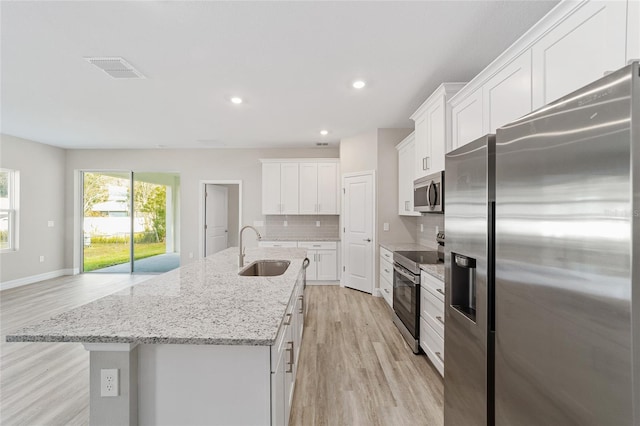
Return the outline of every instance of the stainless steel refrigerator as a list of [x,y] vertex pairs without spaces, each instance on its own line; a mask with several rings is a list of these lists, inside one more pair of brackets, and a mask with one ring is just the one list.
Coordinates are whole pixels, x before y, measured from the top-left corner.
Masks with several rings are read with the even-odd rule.
[[[640,67],[636,62],[497,130],[494,159],[486,148],[487,191],[471,180],[475,166],[465,167],[463,159],[481,155],[467,146],[446,155],[446,233],[445,424],[542,425],[640,425]],[[492,160],[495,160],[495,211],[492,206],[490,177]],[[464,201],[464,190],[478,195]],[[482,210],[479,193],[486,193]],[[486,230],[483,239],[478,233],[481,226]],[[475,316],[464,314],[467,307]],[[477,190],[464,189],[465,183]]]

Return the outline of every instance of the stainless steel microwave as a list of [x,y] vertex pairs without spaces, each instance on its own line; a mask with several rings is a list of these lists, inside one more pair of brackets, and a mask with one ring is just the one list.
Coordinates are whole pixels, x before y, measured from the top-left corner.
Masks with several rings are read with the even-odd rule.
[[425,213],[444,213],[444,170],[421,178],[414,181],[414,211]]

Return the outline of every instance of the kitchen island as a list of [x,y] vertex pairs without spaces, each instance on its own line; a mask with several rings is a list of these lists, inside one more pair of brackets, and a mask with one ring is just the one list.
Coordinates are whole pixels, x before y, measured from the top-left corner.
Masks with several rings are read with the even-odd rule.
[[[81,342],[90,353],[90,424],[168,425],[173,424],[284,424],[288,417],[303,326],[304,303],[302,266],[307,252],[303,249],[256,248],[247,250],[245,265],[257,259],[283,259],[291,262],[284,274],[270,277],[238,276],[237,249],[231,248],[39,323],[19,330],[6,337],[8,342]],[[106,389],[103,375],[112,375],[111,369],[116,369],[116,396],[101,396]]]

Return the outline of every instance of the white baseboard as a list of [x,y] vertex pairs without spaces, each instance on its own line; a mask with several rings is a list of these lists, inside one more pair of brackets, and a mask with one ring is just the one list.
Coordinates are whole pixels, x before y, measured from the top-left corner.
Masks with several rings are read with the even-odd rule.
[[321,281],[311,280],[307,280],[306,284],[310,286],[325,286],[323,285],[336,286],[340,284],[340,282],[338,281]]
[[58,270],[36,275],[34,275],[0,283],[0,290],[4,290],[8,289],[22,286],[45,280],[51,279],[66,275],[73,275],[79,273],[79,271],[75,273],[75,269],[62,269]]

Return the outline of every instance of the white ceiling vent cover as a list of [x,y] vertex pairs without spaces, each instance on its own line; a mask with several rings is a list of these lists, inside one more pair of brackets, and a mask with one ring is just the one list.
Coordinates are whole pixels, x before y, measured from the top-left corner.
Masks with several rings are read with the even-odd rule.
[[110,76],[115,79],[129,79],[134,78],[139,79],[143,79],[146,77],[121,57],[88,57],[84,59],[90,63],[99,68]]

